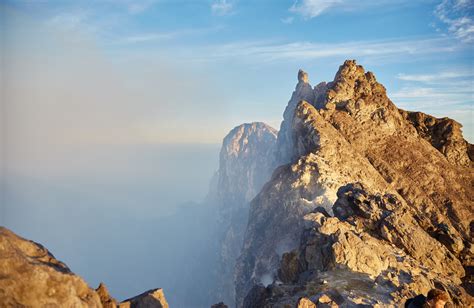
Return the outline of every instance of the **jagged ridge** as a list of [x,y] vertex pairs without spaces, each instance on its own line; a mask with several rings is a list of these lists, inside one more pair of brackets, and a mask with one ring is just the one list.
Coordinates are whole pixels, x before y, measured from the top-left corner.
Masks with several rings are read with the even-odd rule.
[[[284,253],[298,247],[304,230],[304,217],[319,207],[332,214],[338,190],[352,183],[360,183],[373,195],[391,195],[399,201],[405,211],[389,215],[406,223],[385,230],[399,239],[391,242],[388,235],[384,238],[372,233],[358,234],[358,238],[370,236],[378,246],[394,245],[415,262],[415,268],[428,268],[425,278],[428,282],[424,287],[435,285],[432,272],[449,285],[450,294],[459,304],[466,300],[463,294],[457,292],[466,269],[472,265],[472,237],[471,230],[473,215],[473,169],[469,151],[472,147],[462,137],[459,126],[453,120],[439,121],[423,126],[408,113],[399,110],[387,97],[385,88],[378,83],[374,75],[352,61],[346,61],[339,69],[333,81],[327,84],[321,83],[313,90],[312,101],[299,103],[294,110],[295,100],[301,96],[298,92],[304,80],[299,79],[299,83],[287,107],[278,139],[277,157],[281,157],[282,150],[289,164],[278,167],[271,179],[252,202],[243,251],[237,266],[237,304],[242,305],[244,296],[253,285],[276,279],[278,267]],[[381,299],[386,304],[416,293],[420,284],[403,290],[395,288],[389,298]],[[412,227],[412,236],[395,236],[409,223]],[[341,246],[342,252],[350,253],[351,246]],[[351,268],[351,272],[365,272],[369,269]],[[348,264],[337,263],[347,269]],[[290,126],[289,117],[292,113],[293,117]],[[430,251],[435,246],[436,254]]]

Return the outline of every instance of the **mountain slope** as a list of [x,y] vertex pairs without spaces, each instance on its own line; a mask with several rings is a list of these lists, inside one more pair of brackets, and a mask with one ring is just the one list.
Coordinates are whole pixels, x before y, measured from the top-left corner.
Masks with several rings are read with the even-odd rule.
[[[96,290],[91,289],[82,278],[72,272],[65,264],[58,260],[45,248],[39,244],[22,238],[6,228],[0,226],[0,307],[117,307],[117,302],[110,295],[102,282]],[[149,307],[166,308],[168,305],[161,289],[146,292],[119,304],[120,307]]]
[[[376,247],[380,247],[380,253],[395,254],[392,245],[412,261],[411,269],[428,269],[423,276],[424,284],[412,284],[405,290],[394,288],[391,296],[379,300],[387,304],[434,285],[435,276],[450,285],[450,294],[461,303],[463,296],[455,294],[467,269],[472,265],[473,250],[471,233],[474,208],[473,190],[474,176],[469,150],[472,146],[462,139],[459,125],[453,121],[420,121],[411,113],[400,110],[387,97],[385,89],[376,79],[374,75],[352,61],[346,61],[339,69],[332,82],[319,84],[313,91],[312,100],[308,102],[301,100],[295,105],[292,98],[284,114],[294,114],[290,126],[288,116],[284,118],[279,136],[277,153],[283,150],[289,163],[278,167],[271,179],[252,202],[243,250],[237,265],[237,304],[242,305],[246,294],[257,284],[279,283],[278,270],[285,254],[292,251],[298,256],[304,244],[303,234],[308,230],[305,216],[316,211],[327,217],[334,214],[339,192],[349,185],[361,185],[366,194],[372,196],[393,196],[399,209],[383,209],[393,221],[389,223],[379,217],[356,231],[356,238],[370,237]],[[350,272],[368,274],[373,282],[386,271],[404,268],[398,259],[376,271],[369,268],[350,266],[347,260],[335,258],[331,264]],[[338,253],[327,253],[326,257],[351,254],[354,246],[342,244],[340,237],[333,244],[339,247]],[[330,218],[343,232],[346,221],[341,217]],[[356,229],[359,220],[355,218],[346,223]],[[362,217],[370,216],[370,208],[362,207]],[[313,270],[325,271],[335,267],[316,266]],[[313,232],[321,235],[322,231],[313,227]],[[305,262],[300,270],[305,271]]]
[[51,305],[55,306],[82,307],[102,307],[99,297],[80,277],[73,274],[65,264],[59,261],[42,246],[36,243],[21,238],[6,228],[0,227],[0,277],[0,306],[10,307],[19,306],[37,307]]

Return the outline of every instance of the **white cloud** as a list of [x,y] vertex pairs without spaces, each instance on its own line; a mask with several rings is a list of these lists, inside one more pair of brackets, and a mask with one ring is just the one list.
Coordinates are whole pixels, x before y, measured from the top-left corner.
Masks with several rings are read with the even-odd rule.
[[[209,46],[201,53],[204,59],[233,58],[243,59],[250,58],[260,61],[271,62],[269,61],[295,60],[299,61],[326,58],[357,58],[368,57],[376,59],[402,57],[406,59],[409,56],[446,52],[453,52],[462,47],[455,45],[449,38],[429,38],[425,39],[388,40],[382,41],[362,41],[326,44],[307,42],[296,42],[279,44],[270,42],[238,42],[229,44]],[[197,50],[193,50],[195,56]]]
[[299,1],[295,1],[292,7],[289,8],[290,12],[296,13],[301,15],[305,18],[313,18],[319,15],[328,9],[334,6],[343,2],[342,0],[303,0]]
[[148,42],[169,40],[174,39],[188,35],[199,35],[211,32],[219,31],[222,27],[218,26],[216,27],[202,28],[182,29],[174,31],[168,32],[159,32],[141,33],[137,33],[126,36],[121,37],[112,41],[112,43],[117,44],[126,44],[143,43]]
[[445,104],[460,103],[465,103],[472,99],[472,90],[464,88],[462,89],[458,87],[442,87],[438,88],[430,87],[418,87],[408,86],[410,87],[405,87],[398,91],[394,92],[391,96],[393,98],[414,99],[424,101],[443,100]]
[[435,8],[435,16],[443,23],[447,25],[449,33],[450,33],[455,37],[466,43],[470,43],[474,42],[474,19],[473,15],[474,9],[474,1],[470,0],[444,0]]
[[128,10],[131,14],[137,14],[142,12],[148,9],[156,3],[156,0],[144,0],[138,1],[135,0],[131,1],[126,1],[126,5]]
[[233,9],[234,8],[232,3],[231,3],[226,0],[215,0],[211,5],[211,10],[214,15],[221,16],[228,15],[232,13]]
[[287,24],[292,24],[294,20],[294,17],[290,16],[289,17],[283,18],[281,20],[282,23]]
[[153,6],[158,0],[104,0],[102,1],[107,2],[122,9],[125,9],[128,13],[133,14],[138,14],[143,12],[147,10]]
[[470,108],[472,109],[474,96],[474,73],[471,71],[447,71],[430,74],[398,74],[397,78],[407,83],[399,90],[389,96],[402,104],[419,108],[426,108],[449,107],[453,105],[457,105]]
[[387,7],[395,7],[399,8],[406,5],[417,5],[411,0],[362,0],[364,1],[356,0],[296,0],[289,9],[290,12],[300,15],[305,19],[309,19],[314,18],[330,10],[337,11],[353,12],[356,11],[366,11],[378,7],[386,8]]
[[429,83],[433,83],[444,82],[451,79],[455,79],[469,77],[474,77],[474,71],[463,70],[465,71],[447,71],[430,74],[407,74],[401,73],[397,75],[397,79],[407,81],[411,81]]
[[67,12],[58,14],[46,21],[46,24],[54,28],[60,29],[63,31],[75,31],[80,29],[84,30],[84,25],[89,18],[90,18],[90,14],[83,10],[73,12]]
[[169,33],[147,33],[129,36],[118,40],[117,43],[125,43],[123,44],[132,43],[139,43],[146,42],[163,40],[167,39],[171,39],[177,36],[177,32],[171,32]]

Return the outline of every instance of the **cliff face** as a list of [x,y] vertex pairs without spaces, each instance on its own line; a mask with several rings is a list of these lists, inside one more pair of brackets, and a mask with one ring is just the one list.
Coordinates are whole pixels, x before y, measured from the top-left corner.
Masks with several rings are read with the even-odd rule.
[[101,283],[96,290],[91,289],[84,280],[72,272],[65,264],[58,260],[45,248],[39,244],[22,238],[5,228],[0,226],[0,307],[121,307],[148,307],[167,308],[168,304],[161,289],[149,291],[118,304],[116,300],[110,296],[105,285]]
[[39,244],[21,238],[6,228],[0,227],[0,278],[0,306],[7,307],[15,307],[19,306],[34,307],[59,306],[66,307],[102,307],[99,297],[80,277],[72,273],[66,265],[56,259],[49,251]]
[[293,142],[291,126],[296,105],[302,100],[312,103],[315,101],[315,93],[309,83],[308,74],[301,69],[298,73],[298,82],[283,115],[284,119],[281,124],[280,130],[278,134],[277,145],[275,159],[276,164],[280,165],[288,163],[292,160],[293,149]]
[[474,159],[474,146],[470,144],[462,137],[461,126],[458,122],[448,118],[438,118],[419,112],[411,112],[400,110],[401,114],[415,127],[420,136],[429,142],[447,158],[447,160],[453,164],[467,167],[472,166],[472,162]]
[[220,161],[217,176],[217,187],[215,191],[219,213],[218,231],[220,235],[220,246],[218,270],[218,288],[216,296],[216,300],[224,301],[229,304],[233,303],[235,296],[234,289],[234,270],[236,259],[240,252],[243,241],[243,237],[248,218],[249,202],[260,190],[263,185],[270,177],[274,167],[273,162],[277,132],[271,127],[263,123],[251,123],[237,126],[224,138],[220,154]]
[[[284,120],[278,138],[278,153],[286,153],[287,163],[277,168],[270,180],[252,202],[242,253],[237,264],[236,297],[238,305],[243,305],[246,294],[268,303],[289,301],[293,306],[302,294],[295,291],[326,276],[327,281],[337,279],[335,270],[344,271],[338,279],[345,282],[359,281],[361,286],[376,282],[382,287],[374,292],[371,301],[386,304],[400,303],[400,299],[442,284],[459,305],[466,302],[466,295],[461,285],[466,269],[473,265],[472,226],[474,207],[473,191],[474,175],[469,150],[471,146],[462,137],[459,124],[449,119],[435,119],[429,116],[401,111],[388,98],[384,87],[378,83],[374,75],[352,61],[346,61],[340,68],[332,82],[319,84],[313,91],[312,100],[294,103],[295,92],[287,108]],[[351,191],[353,195],[364,196],[360,206],[344,200]],[[324,288],[342,293],[334,285]],[[348,295],[341,294],[340,300],[350,301]],[[318,290],[314,290],[313,297],[322,296]]]

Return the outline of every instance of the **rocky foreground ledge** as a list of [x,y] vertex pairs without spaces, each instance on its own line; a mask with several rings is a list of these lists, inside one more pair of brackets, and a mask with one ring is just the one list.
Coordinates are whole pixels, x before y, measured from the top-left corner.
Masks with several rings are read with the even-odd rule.
[[4,227],[0,227],[0,307],[101,307],[110,308],[114,307],[129,308],[169,308],[162,289],[154,289],[119,303],[110,295],[105,285],[101,283],[96,290],[90,288],[82,278],[75,274],[63,263],[55,258],[46,248],[39,244],[21,237]]

